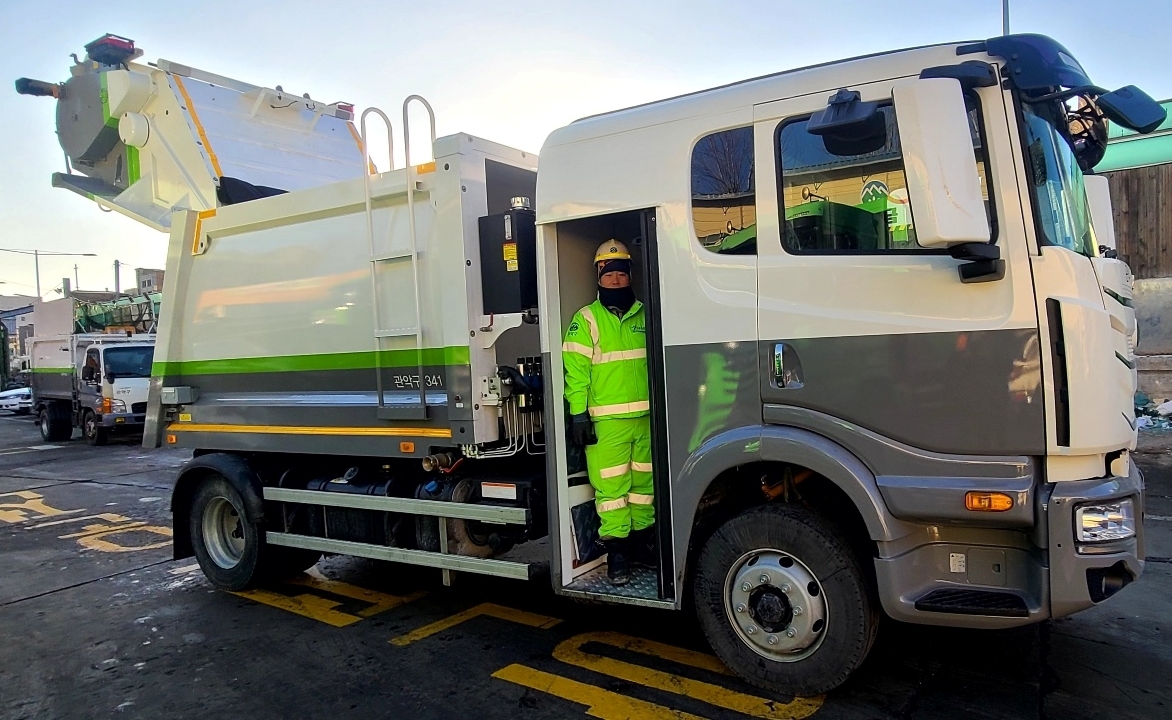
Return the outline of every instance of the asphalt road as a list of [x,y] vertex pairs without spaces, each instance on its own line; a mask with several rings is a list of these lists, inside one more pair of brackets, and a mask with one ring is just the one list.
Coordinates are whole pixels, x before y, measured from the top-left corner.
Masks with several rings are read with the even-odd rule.
[[1147,443],[1156,449],[1136,456],[1148,479],[1148,564],[1144,577],[1108,602],[1074,617],[1010,632],[961,631],[885,623],[868,663],[843,687],[820,699],[771,698],[727,675],[710,654],[692,619],[681,613],[577,604],[553,596],[546,578],[526,583],[458,575],[452,588],[443,587],[436,572],[349,558],[329,558],[299,580],[237,595],[213,590],[191,561],[170,561],[168,491],[186,454],[175,450],[147,451],[125,441],[94,449],[78,441],[45,445],[30,420],[0,417],[0,718],[185,717],[308,718],[312,717],[507,718],[708,718],[1164,718],[1172,716],[1172,603],[1172,443]]

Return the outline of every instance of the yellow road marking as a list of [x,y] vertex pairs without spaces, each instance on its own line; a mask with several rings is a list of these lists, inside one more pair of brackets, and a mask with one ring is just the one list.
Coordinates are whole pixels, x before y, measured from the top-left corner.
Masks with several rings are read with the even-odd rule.
[[[595,632],[577,635],[559,644],[553,652],[553,657],[563,662],[616,678],[655,689],[699,700],[709,704],[758,718],[773,720],[794,720],[811,716],[820,708],[824,699],[822,695],[812,698],[797,698],[786,704],[742,693],[709,683],[700,681],[583,651],[580,647],[589,642],[600,643],[655,657],[666,659],[710,671],[720,662],[715,657],[611,632]],[[720,672],[727,674],[722,665]]]
[[[0,494],[0,521],[13,524],[55,516],[84,512],[84,509],[78,509],[65,511],[50,507],[45,503],[41,494],[26,490],[23,490]],[[4,502],[2,498],[19,498],[19,502]],[[29,515],[36,512],[35,516]]]
[[259,434],[300,435],[351,436],[399,436],[442,438],[451,438],[451,428],[369,427],[284,426],[283,426],[184,423],[168,425],[167,432],[251,433]]
[[542,629],[548,629],[560,623],[560,619],[489,603],[485,603],[422,627],[404,635],[391,639],[390,643],[397,646],[405,646],[436,634],[459,624],[480,616],[487,616]]
[[624,695],[518,664],[512,664],[494,673],[493,677],[569,700],[588,707],[586,714],[601,720],[631,720],[635,718],[642,720],[704,720],[698,716]]
[[398,596],[370,590],[339,581],[314,576],[307,574],[289,581],[292,584],[301,585],[344,597],[370,603],[370,607],[359,610],[356,614],[363,618],[368,618],[425,596],[427,592],[421,591],[404,596]]
[[232,594],[296,614],[336,627],[344,627],[360,621],[362,617],[335,610],[343,603],[307,593],[291,597],[267,590],[255,589],[246,591],[232,592]]

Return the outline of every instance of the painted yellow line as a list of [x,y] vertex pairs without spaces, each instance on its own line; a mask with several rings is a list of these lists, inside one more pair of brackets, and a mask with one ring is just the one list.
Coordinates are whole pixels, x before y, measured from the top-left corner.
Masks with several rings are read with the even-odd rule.
[[176,74],[171,74],[177,86],[186,103],[188,111],[202,143],[204,148],[207,153],[217,178],[223,177],[223,173],[216,156],[212,148],[205,131],[199,119],[194,105],[185,87],[181,77]]
[[335,610],[342,603],[310,594],[303,594],[291,597],[267,590],[255,589],[246,591],[232,592],[231,594],[309,618],[336,627],[344,627],[360,621],[361,617]]
[[494,673],[493,677],[556,696],[588,707],[586,714],[602,720],[704,720],[698,716],[627,696],[608,690],[517,664],[511,664]]
[[377,436],[451,438],[451,428],[357,427],[293,426],[275,426],[220,424],[175,423],[167,426],[167,432],[196,432],[250,434],[349,436]]
[[484,603],[444,619],[422,627],[404,635],[391,639],[390,643],[397,646],[405,646],[431,636],[474,618],[486,616],[541,629],[548,629],[560,623],[560,619],[489,603]]
[[577,635],[559,644],[553,652],[553,657],[563,662],[612,677],[658,690],[695,699],[711,705],[758,718],[773,720],[794,720],[811,716],[822,706],[825,697],[795,698],[788,704],[735,691],[713,684],[625,662],[581,650],[582,646],[591,642],[603,644],[708,670],[718,661],[715,657],[611,632],[596,632]]
[[427,592],[421,591],[404,596],[397,596],[366,589],[343,582],[306,574],[288,581],[291,584],[303,586],[355,600],[370,603],[370,607],[364,609],[357,612],[360,617],[368,618],[425,596]]

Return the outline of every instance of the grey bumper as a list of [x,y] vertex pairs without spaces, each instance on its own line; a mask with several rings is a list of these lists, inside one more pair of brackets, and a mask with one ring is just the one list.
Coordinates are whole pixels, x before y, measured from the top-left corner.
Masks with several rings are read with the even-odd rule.
[[[1106,599],[1127,584],[1137,579],[1144,569],[1144,539],[1143,535],[1144,483],[1142,474],[1132,461],[1129,476],[1053,484],[1047,507],[1050,567],[1050,593],[1051,617],[1057,618],[1080,611]],[[1108,543],[1078,543],[1075,539],[1074,519],[1077,506],[1089,502],[1107,502],[1128,498],[1134,500],[1136,516],[1136,535],[1129,539]]]
[[[883,609],[896,620],[915,623],[978,628],[1006,628],[1069,615],[1105,600],[1143,573],[1143,476],[1132,462],[1129,476],[1047,484],[1038,488],[1034,528],[1004,529],[950,526],[947,521],[921,526],[915,534],[891,543],[882,543],[874,565]],[[1076,543],[1074,529],[1075,511],[1080,504],[1132,499],[1135,504],[1137,536],[1112,543]]]
[[100,423],[102,427],[116,430],[121,429],[132,429],[136,431],[141,431],[145,423],[145,413],[109,413],[100,416]]

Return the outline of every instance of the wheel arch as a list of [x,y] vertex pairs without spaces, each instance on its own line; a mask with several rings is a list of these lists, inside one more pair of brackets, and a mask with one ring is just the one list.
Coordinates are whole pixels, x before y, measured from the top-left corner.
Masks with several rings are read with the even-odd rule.
[[192,500],[201,482],[213,474],[223,476],[239,493],[245,505],[246,518],[251,522],[259,524],[264,519],[263,484],[258,474],[245,457],[230,453],[219,452],[198,455],[186,464],[177,479],[171,498],[174,560],[193,556],[189,523]]
[[[780,472],[809,470],[813,487],[819,487],[819,500],[811,505],[841,524],[848,535],[869,543],[893,540],[910,532],[911,528],[890,513],[881,495],[874,475],[860,459],[844,447],[821,435],[800,428],[770,425],[732,430],[712,438],[689,457],[673,490],[678,501],[676,521],[691,529],[688,538],[676,546],[678,581],[683,584],[708,533],[720,522],[743,509],[769,502],[759,493],[752,495],[763,477]],[[850,512],[845,518],[842,511],[849,508]],[[687,495],[676,489],[688,488]]]

